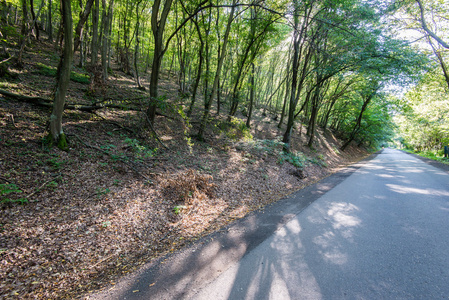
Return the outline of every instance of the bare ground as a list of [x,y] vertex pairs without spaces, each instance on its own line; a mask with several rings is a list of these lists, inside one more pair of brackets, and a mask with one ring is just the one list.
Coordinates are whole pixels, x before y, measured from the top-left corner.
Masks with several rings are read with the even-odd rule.
[[[271,118],[257,112],[251,129],[252,139],[244,139],[237,126],[228,127],[221,117],[214,118],[209,125],[205,143],[189,137],[196,132],[197,115],[193,115],[191,125],[179,115],[178,109],[187,103],[178,98],[176,85],[164,75],[161,84],[161,94],[166,94],[170,104],[156,120],[156,131],[167,149],[157,142],[147,128],[144,114],[138,110],[145,107],[145,93],[136,89],[133,78],[115,70],[107,86],[93,91],[86,83],[70,82],[68,103],[86,104],[103,99],[112,103],[129,105],[133,110],[104,109],[92,114],[71,110],[65,112],[64,129],[69,138],[70,148],[68,152],[46,148],[43,142],[50,110],[0,97],[0,185],[16,185],[18,191],[3,195],[0,220],[0,298],[40,299],[83,298],[87,293],[115,283],[121,275],[134,271],[142,264],[177,250],[203,236],[245,215],[325,177],[346,165],[365,157],[367,152],[352,146],[344,152],[337,151],[341,143],[331,132],[319,133],[313,149],[304,146],[307,138],[301,127],[295,129],[292,146],[297,156],[287,156],[281,153],[282,145],[275,139],[284,133]],[[25,54],[25,69],[9,69],[13,76],[1,79],[0,88],[19,94],[50,98],[56,78],[44,75],[40,64],[55,66],[58,61],[50,45],[40,43]],[[20,199],[27,199],[28,203],[19,205]]]

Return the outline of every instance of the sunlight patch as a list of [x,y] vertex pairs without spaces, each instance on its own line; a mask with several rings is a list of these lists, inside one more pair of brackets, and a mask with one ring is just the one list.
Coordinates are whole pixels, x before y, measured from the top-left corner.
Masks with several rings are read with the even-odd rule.
[[343,265],[343,264],[347,263],[348,259],[347,255],[336,250],[333,251],[324,253],[323,256],[325,260],[331,263],[339,265]]
[[442,196],[449,196],[449,192],[443,190],[427,189],[423,189],[408,187],[392,184],[387,184],[386,186],[388,187],[394,192],[402,194],[419,194],[423,195]]
[[334,220],[333,228],[338,229],[344,227],[354,227],[360,225],[361,220],[355,216],[349,215],[352,213],[359,210],[358,206],[348,203],[333,203],[328,211],[328,215],[332,217]]

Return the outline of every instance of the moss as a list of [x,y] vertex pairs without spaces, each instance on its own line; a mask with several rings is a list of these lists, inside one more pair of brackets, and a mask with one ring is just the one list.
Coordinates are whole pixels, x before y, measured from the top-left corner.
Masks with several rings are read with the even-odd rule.
[[63,133],[58,137],[57,142],[55,139],[51,133],[49,133],[45,139],[44,143],[50,148],[51,148],[54,146],[56,141],[57,143],[56,146],[60,149],[64,151],[68,151],[69,149],[69,148],[66,135]]
[[50,133],[45,137],[44,141],[43,141],[46,146],[48,146],[48,148],[52,148],[54,145],[54,139],[52,134]]
[[59,137],[57,147],[62,150],[64,151],[68,151],[69,147],[68,148],[67,138],[65,134],[63,132]]

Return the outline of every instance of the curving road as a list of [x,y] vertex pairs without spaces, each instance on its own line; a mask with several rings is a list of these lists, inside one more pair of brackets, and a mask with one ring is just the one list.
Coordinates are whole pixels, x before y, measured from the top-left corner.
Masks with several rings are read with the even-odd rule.
[[215,241],[209,240],[169,260],[167,266],[150,266],[144,271],[120,285],[117,289],[93,298],[98,299],[296,299],[449,299],[449,172],[434,167],[411,155],[395,150],[385,149],[376,156],[345,175],[336,175],[305,191],[295,194],[288,200],[268,210],[261,220],[254,216],[228,229],[225,237],[219,235]]

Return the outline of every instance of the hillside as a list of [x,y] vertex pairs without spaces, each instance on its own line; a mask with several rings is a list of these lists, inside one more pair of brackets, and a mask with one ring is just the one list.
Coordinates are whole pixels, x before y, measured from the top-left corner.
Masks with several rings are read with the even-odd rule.
[[[202,101],[199,97],[192,117],[188,120],[183,113],[190,101],[179,96],[174,74],[163,73],[159,93],[167,96],[167,106],[158,113],[155,129],[160,143],[148,127],[145,115],[147,92],[137,89],[133,78],[113,67],[113,74],[105,86],[90,85],[88,73],[82,68],[74,67],[67,99],[68,105],[77,105],[64,111],[64,131],[68,135],[70,150],[66,152],[44,145],[50,108],[40,105],[36,98],[14,99],[4,93],[0,100],[0,182],[1,186],[0,247],[0,298],[72,298],[114,283],[122,275],[137,269],[142,264],[177,250],[203,236],[215,231],[252,211],[257,210],[336,171],[341,167],[365,157],[367,152],[352,145],[343,152],[338,150],[342,144],[331,131],[319,131],[313,148],[307,147],[306,127],[300,124],[293,130],[292,153],[284,154],[279,139],[285,129],[279,129],[270,114],[264,117],[262,108],[256,109],[251,129],[245,128],[243,114],[230,124],[226,122],[226,105],[219,116],[215,114],[207,129],[204,141],[195,140]],[[8,73],[0,79],[0,89],[18,95],[51,99],[58,59],[52,45],[42,42],[33,42],[24,55],[24,69],[18,69],[11,64]],[[94,104],[114,106],[88,112],[80,110],[80,106],[90,106]],[[143,74],[142,83],[147,86],[148,74]]]

